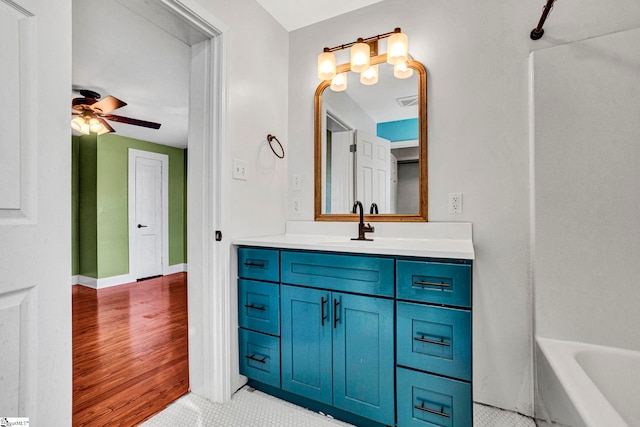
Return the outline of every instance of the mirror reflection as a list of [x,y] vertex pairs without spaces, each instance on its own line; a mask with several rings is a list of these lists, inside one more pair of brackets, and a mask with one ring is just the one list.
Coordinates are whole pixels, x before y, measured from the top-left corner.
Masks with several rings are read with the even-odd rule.
[[[426,88],[420,86],[421,78],[426,85],[425,73],[415,72],[408,78],[400,79],[394,77],[392,65],[382,62],[379,66],[378,84],[372,85],[360,84],[360,73],[347,72],[347,88],[343,91],[333,91],[327,84],[316,101],[316,127],[316,137],[320,145],[320,162],[319,166],[320,196],[316,195],[316,211],[321,217],[350,214],[355,201],[361,201],[367,213],[397,216],[385,220],[402,220],[406,217],[415,217],[407,220],[426,220],[426,112],[420,112],[420,90],[425,91],[422,104],[426,106]],[[421,170],[421,152],[425,152],[424,171]],[[424,138],[424,150],[421,150],[421,130]],[[413,61],[413,67],[424,69],[419,63]],[[421,194],[421,179],[424,179],[424,194]]]

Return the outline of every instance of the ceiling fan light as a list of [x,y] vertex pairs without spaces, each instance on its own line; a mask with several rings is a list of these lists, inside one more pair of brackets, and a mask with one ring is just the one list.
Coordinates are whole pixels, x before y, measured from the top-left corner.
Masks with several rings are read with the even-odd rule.
[[318,55],[318,76],[320,80],[329,80],[333,79],[336,75],[336,59],[335,54],[331,52],[326,51]]
[[406,62],[405,62],[398,64],[394,65],[394,77],[395,77],[399,79],[405,79],[411,77],[413,74],[413,70],[407,66]]
[[99,134],[104,133],[105,128],[100,121],[96,118],[92,118],[90,119],[89,120],[89,128],[91,132]]
[[90,133],[90,129],[89,125],[82,116],[79,116],[74,118],[71,122],[71,128],[85,135],[89,135]]
[[374,65],[369,67],[366,71],[362,72],[360,76],[360,80],[361,84],[366,85],[373,85],[377,83],[378,81],[378,65]]
[[333,91],[338,92],[339,92],[343,91],[347,89],[347,73],[345,72],[337,75],[333,78],[330,87]]
[[350,50],[350,65],[351,71],[360,73],[367,70],[370,65],[370,47],[366,42],[365,44],[361,38],[352,46]]
[[399,29],[396,29],[397,32],[393,33],[388,39],[387,48],[387,62],[392,65],[396,65],[400,63],[408,61],[408,35],[401,33]]

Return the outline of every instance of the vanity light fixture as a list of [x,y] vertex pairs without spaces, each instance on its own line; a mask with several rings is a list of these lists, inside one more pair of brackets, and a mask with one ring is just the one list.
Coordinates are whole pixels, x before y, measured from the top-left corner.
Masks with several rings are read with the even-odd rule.
[[365,71],[360,74],[360,80],[361,84],[366,85],[373,85],[377,83],[378,81],[378,65],[372,65]]
[[401,62],[401,63],[394,65],[394,77],[398,78],[399,79],[405,79],[410,77],[413,75],[413,71],[411,68],[407,67],[407,63],[405,62]]
[[336,75],[336,59],[335,54],[331,52],[328,48],[325,48],[324,52],[318,56],[318,76],[320,80],[329,80],[333,79]]
[[408,59],[408,36],[400,32],[398,28],[397,31],[390,35],[387,45],[387,62],[392,65],[396,65],[402,63],[406,63]]
[[370,62],[371,50],[369,44],[365,43],[363,39],[359,38],[355,44],[351,47],[350,52],[350,57],[351,71],[359,73],[369,70]]
[[[333,52],[345,49],[350,47],[350,71],[364,74],[367,73],[366,77],[361,76],[361,83],[370,85],[377,83],[377,65],[373,71],[370,65],[370,57],[378,54],[377,50],[377,46],[379,39],[388,38],[387,49],[387,62],[392,65],[397,66],[403,64],[405,68],[398,72],[394,67],[394,75],[398,78],[406,78],[411,76],[413,71],[406,66],[409,57],[408,50],[408,36],[401,32],[401,28],[395,28],[394,31],[364,39],[358,37],[357,41],[330,48],[324,48],[324,51],[318,57],[318,76],[320,80],[333,80],[336,76],[336,58]],[[334,89],[334,82],[332,81],[331,89],[339,91],[346,89],[346,79],[345,86],[342,90],[340,85],[335,85],[338,89]],[[372,76],[375,72],[375,78]]]
[[332,91],[339,92],[343,91],[347,89],[347,74],[348,73],[345,72],[338,74],[332,79],[330,87]]

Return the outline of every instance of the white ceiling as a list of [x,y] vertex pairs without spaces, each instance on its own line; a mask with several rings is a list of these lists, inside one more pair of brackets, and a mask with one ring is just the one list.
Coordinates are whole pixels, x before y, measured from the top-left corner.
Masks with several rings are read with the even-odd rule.
[[299,0],[256,0],[288,31],[292,31],[348,12],[357,9],[376,3],[383,0],[323,0],[322,2]]
[[[170,146],[187,148],[190,46],[195,40],[186,25],[168,17],[146,0],[73,0],[73,72],[72,81],[73,89],[88,89],[98,92],[104,97],[111,95],[127,103],[125,107],[115,110],[112,114],[160,123],[162,128],[156,130],[120,123],[110,122],[116,134]],[[380,1],[382,0],[324,0],[321,8],[317,2],[296,0],[257,0],[288,32]],[[79,96],[78,92],[72,92],[69,99]],[[150,22],[162,23],[157,25]]]
[[[182,148],[187,147],[189,84],[190,46],[142,18],[114,0],[73,0],[73,69],[72,84],[74,89],[84,88],[94,90],[104,97],[111,95],[127,103],[125,107],[115,110],[113,114],[161,123],[161,128],[157,130],[119,123],[109,122],[116,134]],[[70,98],[81,96],[76,92],[71,94]]]

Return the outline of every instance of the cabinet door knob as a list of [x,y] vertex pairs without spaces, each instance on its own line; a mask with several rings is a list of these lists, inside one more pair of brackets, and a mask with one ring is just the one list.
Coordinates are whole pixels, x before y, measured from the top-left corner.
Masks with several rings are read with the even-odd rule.
[[137,224],[137,228],[147,228],[147,225]]

